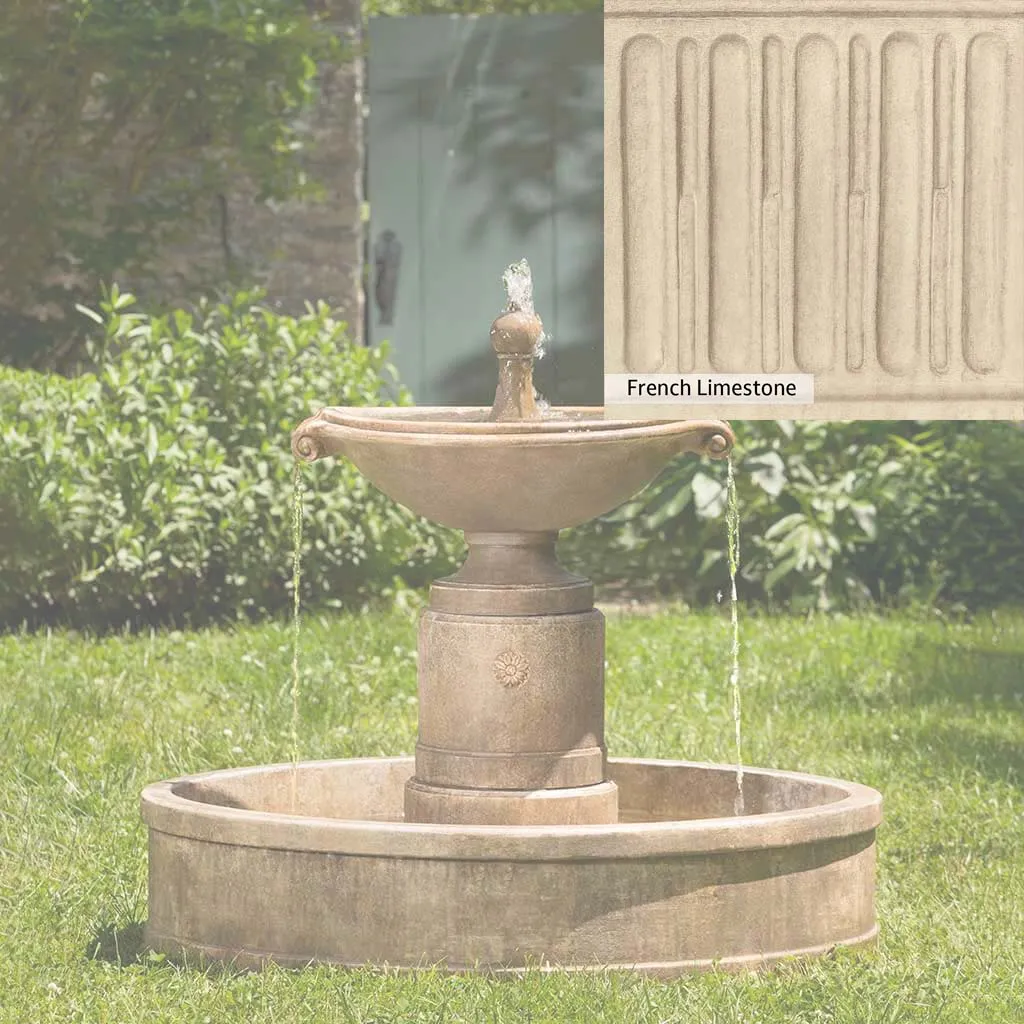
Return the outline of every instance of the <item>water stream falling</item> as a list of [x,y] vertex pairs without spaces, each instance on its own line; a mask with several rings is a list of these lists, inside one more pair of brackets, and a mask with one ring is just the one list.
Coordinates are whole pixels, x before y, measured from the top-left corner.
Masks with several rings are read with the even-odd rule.
[[302,539],[304,513],[302,493],[302,463],[296,458],[294,466],[292,484],[292,535],[293,547],[292,570],[293,601],[292,618],[291,709],[292,806],[294,811],[297,797],[297,770],[299,747],[300,635],[300,599]]
[[743,786],[742,748],[741,737],[740,642],[737,585],[740,551],[740,526],[739,507],[732,455],[727,459],[727,504],[726,515],[728,560],[730,579],[731,657],[730,683],[735,736],[736,780],[737,793],[734,804],[734,813],[742,816],[745,812]]

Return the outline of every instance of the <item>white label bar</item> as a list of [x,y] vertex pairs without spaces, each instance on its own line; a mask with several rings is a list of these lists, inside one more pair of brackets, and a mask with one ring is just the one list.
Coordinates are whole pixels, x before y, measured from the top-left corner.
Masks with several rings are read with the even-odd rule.
[[814,403],[814,376],[808,374],[605,374],[604,379],[605,404],[698,404],[719,405],[783,404],[806,405]]

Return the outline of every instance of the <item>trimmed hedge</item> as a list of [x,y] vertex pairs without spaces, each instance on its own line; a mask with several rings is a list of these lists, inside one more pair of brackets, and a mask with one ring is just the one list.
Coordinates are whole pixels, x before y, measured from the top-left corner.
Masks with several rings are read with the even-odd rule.
[[[259,294],[242,293],[226,304],[201,304],[195,314],[146,315],[134,309],[133,297],[113,289],[97,311],[83,311],[95,321],[94,371],[72,379],[0,368],[0,623],[56,621],[96,627],[157,621],[196,622],[225,615],[266,613],[291,601],[291,429],[322,405],[395,404],[409,399],[396,385],[384,350],[351,345],[345,328],[323,304],[295,319],[258,304]],[[385,591],[399,579],[415,587],[450,566],[461,542],[388,501],[345,461],[303,467],[306,502],[304,600],[327,603]]]

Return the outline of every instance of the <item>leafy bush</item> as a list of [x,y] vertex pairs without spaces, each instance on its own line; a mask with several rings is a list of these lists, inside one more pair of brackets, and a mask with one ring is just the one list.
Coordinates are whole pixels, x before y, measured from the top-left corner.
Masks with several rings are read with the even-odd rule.
[[[741,519],[741,573],[745,597],[784,603],[793,608],[848,606],[864,602],[949,602],[974,607],[1024,600],[1024,433],[1013,424],[978,422],[758,422],[734,423],[738,441],[734,457]],[[671,465],[653,485],[620,509],[565,536],[562,557],[607,581],[629,580],[633,587],[706,601],[727,588],[724,524],[725,466],[684,457]]]
[[[0,624],[53,619],[97,626],[149,621],[186,621],[271,611],[291,601],[291,429],[320,405],[407,403],[382,350],[356,347],[323,305],[291,319],[258,305],[258,295],[241,294],[229,303],[153,317],[134,310],[132,297],[113,290],[92,317],[94,372],[71,378],[0,369]],[[873,602],[942,601],[977,607],[1024,599],[1024,432],[1008,423],[798,423],[784,421],[737,423],[736,475],[742,522],[743,596],[805,609]],[[630,503],[562,538],[562,557],[600,581],[708,602],[728,587],[724,532],[725,466],[684,456]],[[423,583],[453,567],[461,539],[419,519],[382,496],[347,462],[336,460],[303,468],[306,503],[303,599],[315,604],[353,600]]]
[[[294,319],[257,305],[258,295],[241,294],[228,304],[201,304],[194,316],[179,310],[167,316],[147,316],[133,309],[134,298],[114,290],[92,317],[97,333],[90,346],[96,371],[73,379],[9,369],[0,370],[0,580],[0,622],[54,619],[94,625],[260,613],[290,601],[292,533],[290,431],[321,405],[391,404],[385,351],[349,344],[345,328],[323,304]],[[382,591],[399,577],[416,586],[450,565],[456,540],[385,499],[346,461],[304,467],[306,495],[304,598],[319,603]]]

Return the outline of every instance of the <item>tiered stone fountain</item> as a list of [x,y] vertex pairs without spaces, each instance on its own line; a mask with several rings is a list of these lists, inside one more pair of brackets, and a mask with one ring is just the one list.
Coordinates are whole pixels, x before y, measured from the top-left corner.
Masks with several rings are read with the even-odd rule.
[[291,438],[296,456],[311,460],[343,454],[390,497],[425,517],[464,531],[470,554],[457,574],[434,583],[419,629],[419,735],[415,756],[300,763],[214,772],[151,785],[141,799],[150,838],[148,943],[173,956],[197,955],[251,966],[318,962],[492,970],[629,968],[667,976],[708,966],[756,967],[874,938],[875,832],[881,813],[880,794],[861,785],[794,773],[745,768],[743,778],[744,814],[736,815],[734,766],[607,757],[604,741],[604,623],[589,581],[562,570],[553,553],[558,532],[608,511],[644,487],[670,459],[682,451],[724,458],[734,443],[729,425],[718,421],[630,422],[604,420],[600,409],[556,409],[543,416],[533,400],[532,365],[542,326],[532,311],[511,305],[490,331],[501,368],[493,408],[326,408],[300,425]]

